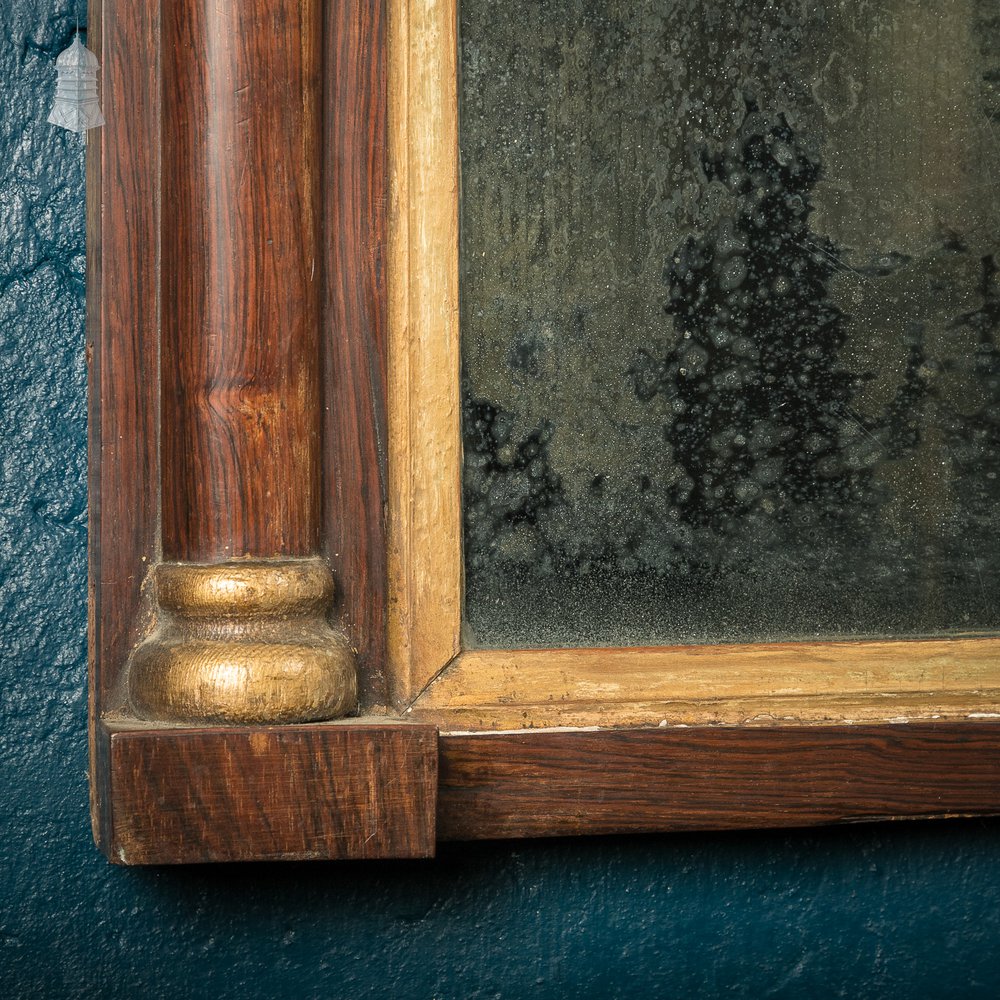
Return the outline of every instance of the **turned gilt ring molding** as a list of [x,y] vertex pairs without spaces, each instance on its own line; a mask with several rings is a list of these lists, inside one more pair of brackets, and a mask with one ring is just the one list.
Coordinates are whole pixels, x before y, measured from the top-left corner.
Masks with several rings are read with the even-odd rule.
[[326,619],[334,591],[331,571],[322,560],[228,563],[216,565],[162,564],[155,570],[157,602],[162,617],[157,631],[136,650],[129,668],[130,703],[140,718],[229,723],[281,723],[335,718],[353,709],[356,701],[355,664],[345,638],[331,628]]

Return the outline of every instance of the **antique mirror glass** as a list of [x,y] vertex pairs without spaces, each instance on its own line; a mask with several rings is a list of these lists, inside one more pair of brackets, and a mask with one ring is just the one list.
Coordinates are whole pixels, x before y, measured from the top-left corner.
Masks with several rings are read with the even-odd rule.
[[460,282],[464,471],[465,644],[490,647],[659,645],[814,638],[911,637],[993,632],[1000,623],[1000,463],[1000,17],[994,0],[893,0],[883,4],[670,0],[464,0],[460,5]]

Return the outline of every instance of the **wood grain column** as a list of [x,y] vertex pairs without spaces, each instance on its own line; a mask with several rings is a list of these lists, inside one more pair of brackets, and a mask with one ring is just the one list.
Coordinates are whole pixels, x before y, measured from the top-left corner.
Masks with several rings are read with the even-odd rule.
[[132,706],[143,716],[201,721],[302,721],[337,716],[354,706],[356,683],[350,649],[326,622],[333,580],[321,557],[321,460],[322,366],[320,351],[323,300],[322,153],[323,10],[320,0],[258,0],[220,4],[210,0],[173,0],[163,6],[161,365],[162,563],[156,573],[160,629],[132,658],[129,686]]

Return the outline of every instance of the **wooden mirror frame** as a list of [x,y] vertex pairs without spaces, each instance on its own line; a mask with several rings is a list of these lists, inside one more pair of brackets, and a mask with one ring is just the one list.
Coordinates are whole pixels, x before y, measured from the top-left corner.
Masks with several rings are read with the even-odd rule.
[[91,519],[91,784],[95,839],[113,861],[128,864],[265,859],[429,856],[440,839],[777,826],[1000,813],[1000,639],[804,644],[647,650],[462,651],[461,646],[460,462],[457,297],[457,57],[455,0],[253,0],[222,14],[195,0],[101,0],[91,5],[90,43],[102,59],[106,126],[88,148]]

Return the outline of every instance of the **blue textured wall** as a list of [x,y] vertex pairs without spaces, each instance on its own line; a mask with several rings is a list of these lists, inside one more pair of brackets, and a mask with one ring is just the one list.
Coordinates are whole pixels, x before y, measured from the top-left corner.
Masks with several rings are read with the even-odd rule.
[[436,863],[126,870],[110,867],[92,846],[87,813],[85,689],[85,437],[83,152],[79,139],[45,124],[55,54],[72,36],[68,5],[36,0],[0,0],[0,528],[0,998],[181,998],[350,997],[424,998],[696,996],[1000,997],[1000,825],[991,823],[866,827],[808,833],[643,838],[445,847]]

